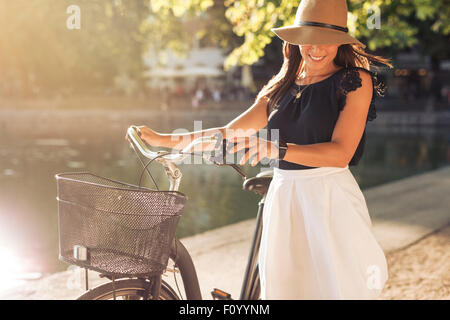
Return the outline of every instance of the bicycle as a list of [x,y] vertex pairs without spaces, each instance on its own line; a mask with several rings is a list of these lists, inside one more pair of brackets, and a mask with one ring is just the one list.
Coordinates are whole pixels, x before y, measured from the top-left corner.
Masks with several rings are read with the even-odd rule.
[[[168,260],[164,261],[164,271],[140,275],[123,273],[118,274],[103,272],[103,268],[97,269],[93,268],[87,262],[89,253],[84,246],[74,246],[74,258],[65,256],[60,252],[60,260],[86,267],[86,292],[76,299],[81,300],[93,300],[116,299],[120,297],[125,300],[179,300],[183,298],[176,279],[176,274],[180,273],[183,283],[185,294],[187,300],[201,300],[202,296],[196,270],[191,256],[180,240],[173,236],[168,253],[168,258],[173,262],[174,268],[169,268]],[[258,265],[257,260],[261,237],[262,227],[262,215],[265,197],[273,174],[272,170],[264,171],[253,177],[247,178],[240,168],[234,164],[229,164],[225,162],[226,146],[226,140],[219,135],[198,138],[194,140],[180,152],[153,151],[140,137],[139,130],[136,126],[130,126],[127,131],[127,135],[130,145],[138,155],[139,159],[144,167],[140,177],[139,186],[145,169],[155,183],[147,169],[148,165],[155,160],[164,166],[165,172],[170,183],[169,191],[177,195],[182,176],[180,169],[174,164],[184,160],[187,155],[198,155],[218,166],[229,165],[240,174],[243,180],[243,189],[251,191],[263,196],[258,205],[256,224],[240,294],[239,300],[260,300],[260,289]],[[100,277],[108,278],[110,282],[98,286],[92,289],[88,288],[87,273],[89,268],[100,272]],[[192,151],[197,145],[205,143],[215,143],[215,148],[221,149],[221,154],[212,156],[206,153],[197,153]],[[211,292],[213,300],[234,300],[229,293],[215,287]],[[162,274],[173,273],[178,293],[162,278]],[[150,161],[145,166],[139,156],[138,152]],[[136,186],[121,184],[118,186],[134,188]],[[65,237],[60,228],[60,241]],[[58,174],[57,178],[62,179],[65,174]],[[112,184],[112,180],[106,179]],[[111,268],[116,267],[112,263]]]

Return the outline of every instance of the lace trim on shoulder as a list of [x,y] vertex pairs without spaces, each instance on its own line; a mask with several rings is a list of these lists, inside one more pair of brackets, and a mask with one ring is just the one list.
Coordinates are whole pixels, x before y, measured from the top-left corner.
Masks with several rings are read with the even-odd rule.
[[351,67],[346,69],[343,75],[340,79],[339,84],[339,88],[338,92],[339,98],[339,110],[342,111],[346,103],[346,97],[349,92],[354,91],[358,88],[362,86],[362,81],[359,74],[358,70],[362,70],[367,72],[371,75],[373,87],[373,93],[366,122],[369,121],[373,121],[377,116],[376,110],[375,101],[378,96],[384,96],[386,89],[384,82],[379,78],[375,72],[359,67]]

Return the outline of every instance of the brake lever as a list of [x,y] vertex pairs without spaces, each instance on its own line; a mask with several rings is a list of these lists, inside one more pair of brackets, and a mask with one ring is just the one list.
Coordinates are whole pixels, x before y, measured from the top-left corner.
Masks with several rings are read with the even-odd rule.
[[219,166],[223,166],[225,165],[230,166],[241,175],[242,179],[245,180],[247,179],[246,175],[242,170],[240,167],[235,164],[227,164],[226,162],[227,146],[227,140],[223,138],[221,133],[220,132],[213,135],[216,139],[216,144],[214,148],[216,151],[221,149],[221,151],[217,153],[215,151],[215,155],[210,157],[209,160],[215,164]]

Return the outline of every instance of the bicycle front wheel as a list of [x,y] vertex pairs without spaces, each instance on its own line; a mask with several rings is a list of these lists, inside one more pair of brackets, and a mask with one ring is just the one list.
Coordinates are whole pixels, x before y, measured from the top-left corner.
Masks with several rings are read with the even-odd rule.
[[[142,300],[146,299],[144,296],[151,282],[141,279],[127,279],[125,280],[118,280],[113,283],[111,282],[104,284],[90,290],[76,299],[79,300],[108,300],[112,299],[123,300]],[[180,299],[173,289],[164,281],[162,279],[161,284],[160,295],[158,300],[178,300]]]

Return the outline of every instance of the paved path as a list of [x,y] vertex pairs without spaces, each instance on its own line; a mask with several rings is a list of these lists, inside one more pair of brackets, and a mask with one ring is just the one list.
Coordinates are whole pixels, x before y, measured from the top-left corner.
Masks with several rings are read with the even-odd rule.
[[[386,253],[394,252],[418,241],[434,231],[450,223],[450,165],[436,170],[406,178],[393,182],[363,190],[372,220],[374,233]],[[197,269],[203,297],[210,300],[210,289],[217,287],[231,293],[233,297],[238,297],[254,228],[255,220],[251,219],[183,239],[182,241],[191,253]],[[17,299],[73,299],[82,292],[83,278],[75,271],[68,271],[58,273],[16,288],[0,298]],[[96,285],[102,282],[94,272],[90,272],[90,285]],[[165,280],[174,285],[172,273]]]

